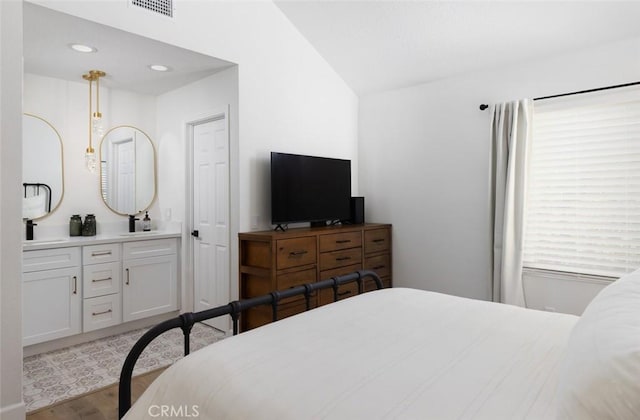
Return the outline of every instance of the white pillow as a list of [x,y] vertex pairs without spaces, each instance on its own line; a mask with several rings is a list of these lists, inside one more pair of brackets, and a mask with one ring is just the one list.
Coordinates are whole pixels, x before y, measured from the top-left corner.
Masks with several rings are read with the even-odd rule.
[[595,419],[640,420],[640,269],[625,276],[603,289],[587,307],[571,333],[565,357],[561,365],[558,387],[558,413],[560,419]]

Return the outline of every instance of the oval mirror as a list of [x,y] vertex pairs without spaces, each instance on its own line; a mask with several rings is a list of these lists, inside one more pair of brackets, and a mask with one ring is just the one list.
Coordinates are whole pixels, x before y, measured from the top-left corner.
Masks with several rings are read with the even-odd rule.
[[112,211],[123,215],[136,214],[149,208],[155,198],[156,188],[155,150],[150,138],[143,131],[131,126],[119,126],[109,130],[103,137],[100,147],[100,172],[101,194],[105,203]]
[[22,176],[23,186],[23,218],[30,219],[36,219],[41,218],[51,213],[60,205],[64,192],[62,139],[55,128],[46,120],[31,114],[23,114],[23,172]]

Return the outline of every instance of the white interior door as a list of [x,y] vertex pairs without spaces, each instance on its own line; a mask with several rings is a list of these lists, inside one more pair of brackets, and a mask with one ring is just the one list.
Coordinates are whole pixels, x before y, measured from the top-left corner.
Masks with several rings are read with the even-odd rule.
[[116,181],[113,185],[116,193],[115,200],[115,208],[120,209],[126,209],[126,214],[134,214],[139,210],[135,208],[135,142],[133,138],[129,138],[119,142],[114,143],[115,155],[114,161],[117,166],[115,171],[116,177]]
[[[193,126],[193,229],[198,232],[193,237],[194,310],[199,311],[208,309],[228,303],[230,282],[229,237],[229,141],[226,117],[198,124]],[[222,317],[206,322],[210,325],[224,331],[229,331],[229,317]]]

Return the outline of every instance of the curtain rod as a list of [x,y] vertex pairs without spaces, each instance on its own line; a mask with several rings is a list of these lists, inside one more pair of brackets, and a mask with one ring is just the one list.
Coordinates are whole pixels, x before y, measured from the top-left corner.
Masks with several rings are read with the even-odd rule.
[[[594,92],[599,91],[612,89],[626,87],[640,84],[640,81],[628,83],[597,88],[585,90],[546,96],[534,98],[534,101],[554,98],[575,95]],[[479,109],[483,111],[490,106],[487,104],[480,104]]]

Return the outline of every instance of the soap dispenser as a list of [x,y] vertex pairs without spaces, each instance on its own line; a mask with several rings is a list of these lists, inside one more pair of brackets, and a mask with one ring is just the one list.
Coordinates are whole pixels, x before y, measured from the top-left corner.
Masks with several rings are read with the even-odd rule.
[[151,220],[148,214],[148,211],[145,211],[145,215],[142,222],[143,231],[151,231]]

